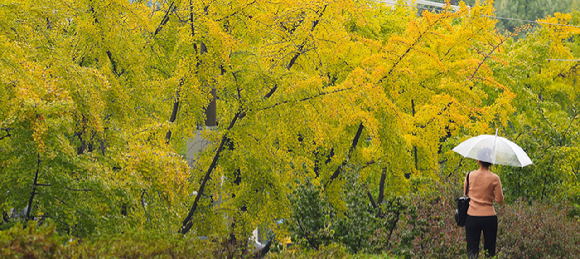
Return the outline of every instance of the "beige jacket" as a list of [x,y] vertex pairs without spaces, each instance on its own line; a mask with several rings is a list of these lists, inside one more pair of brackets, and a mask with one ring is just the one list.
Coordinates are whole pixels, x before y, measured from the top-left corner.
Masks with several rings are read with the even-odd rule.
[[[499,204],[503,204],[504,198],[500,178],[489,170],[481,169],[480,170],[472,171],[469,175],[469,190],[467,194],[470,198],[470,205],[467,214],[473,216],[492,216],[496,214],[493,204],[494,198]],[[467,186],[467,176],[464,185],[464,193]]]

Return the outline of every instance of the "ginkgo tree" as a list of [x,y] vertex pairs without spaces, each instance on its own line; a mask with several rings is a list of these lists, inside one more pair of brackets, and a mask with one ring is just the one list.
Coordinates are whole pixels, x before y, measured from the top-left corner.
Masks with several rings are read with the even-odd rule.
[[[161,57],[164,47],[155,43],[153,21],[149,19],[150,9],[145,5],[121,1],[2,1],[0,29],[3,44],[1,61],[2,107],[1,129],[3,133],[0,148],[2,199],[1,210],[6,215],[12,211],[14,218],[23,217],[29,219],[52,218],[65,231],[75,235],[86,235],[96,232],[113,232],[136,226],[144,226],[171,229],[180,210],[179,202],[184,200],[189,192],[187,177],[187,164],[166,141],[166,133],[172,129],[170,119],[172,103],[180,83],[192,80],[180,74],[189,72],[183,64],[167,64]],[[191,103],[207,101],[200,93]]]
[[[62,230],[80,236],[138,228],[193,235],[228,234],[243,239],[259,224],[276,230],[279,220],[291,216],[289,197],[295,187],[309,178],[339,211],[346,208],[339,191],[349,188],[342,177],[356,168],[373,204],[381,204],[385,197],[428,188],[428,182],[450,173],[459,161],[448,149],[466,136],[490,132],[493,127],[510,125],[508,119],[516,110],[513,104],[515,92],[505,80],[501,67],[510,67],[515,61],[504,54],[509,38],[494,31],[493,9],[489,4],[431,13],[416,14],[416,10],[402,6],[389,6],[376,1],[326,0],[275,1],[257,0],[229,1],[127,1],[121,0],[33,1],[3,0],[0,5],[1,56],[0,61],[0,187],[0,208],[7,221],[53,218]],[[198,155],[191,169],[179,152],[196,131],[212,143]],[[203,130],[205,111],[212,102],[217,103],[217,127]]]
[[[338,190],[344,188],[340,180],[345,166],[355,164],[365,168],[360,172],[373,189],[379,189],[389,177],[391,188],[403,191],[408,185],[403,176],[434,179],[443,155],[439,156],[442,139],[469,133],[480,133],[490,129],[488,123],[497,118],[506,121],[514,94],[495,80],[488,62],[505,62],[496,57],[507,39],[493,31],[494,21],[483,15],[492,13],[491,6],[479,6],[459,12],[427,13],[418,18],[408,9],[389,7],[370,1],[361,5],[347,1],[309,1],[283,5],[254,2],[228,18],[228,33],[238,32],[231,24],[238,24],[240,31],[252,30],[256,36],[239,40],[251,40],[251,44],[232,54],[231,65],[221,71],[220,85],[217,89],[220,127],[207,135],[215,144],[200,156],[198,164],[202,170],[197,171],[198,193],[180,231],[186,233],[195,226],[199,230],[207,219],[195,221],[197,213],[226,213],[245,233],[263,219],[272,227],[278,218],[287,216],[287,196],[298,179],[313,178],[315,184],[322,186],[335,207],[342,207]],[[216,196],[223,200],[214,211],[204,209]],[[206,9],[211,13],[212,5]]]

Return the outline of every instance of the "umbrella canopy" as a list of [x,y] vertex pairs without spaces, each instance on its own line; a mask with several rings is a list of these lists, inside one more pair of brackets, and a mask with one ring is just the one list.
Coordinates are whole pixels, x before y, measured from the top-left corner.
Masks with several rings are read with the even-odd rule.
[[452,150],[466,157],[494,164],[522,167],[533,164],[531,160],[521,147],[505,138],[497,136],[497,130],[495,135],[482,135],[471,138],[461,143]]

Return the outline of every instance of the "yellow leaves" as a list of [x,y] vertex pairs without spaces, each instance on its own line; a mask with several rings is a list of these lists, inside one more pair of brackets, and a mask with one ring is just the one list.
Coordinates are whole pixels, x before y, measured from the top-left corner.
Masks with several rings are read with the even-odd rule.
[[[3,26],[11,20],[0,16],[0,82],[19,109],[2,107],[2,117],[9,109],[12,120],[23,119],[39,150],[49,149],[53,143],[69,142],[71,156],[80,143],[94,136],[93,145],[102,144],[107,150],[84,151],[78,157],[87,163],[86,168],[102,179],[109,188],[127,190],[136,205],[145,192],[160,199],[146,209],[180,208],[211,163],[223,134],[229,134],[208,188],[216,197],[238,197],[224,202],[223,213],[237,215],[241,203],[252,209],[244,216],[247,224],[255,224],[265,217],[273,218],[287,215],[286,198],[297,178],[312,177],[315,184],[322,185],[343,162],[352,165],[371,165],[361,173],[369,182],[380,167],[388,167],[390,185],[400,187],[405,185],[404,173],[431,177],[440,167],[439,149],[443,139],[455,137],[460,133],[488,130],[491,121],[504,123],[515,110],[511,105],[515,97],[509,86],[495,78],[495,66],[508,66],[515,60],[499,58],[501,37],[492,31],[493,20],[482,16],[493,14],[490,5],[467,8],[463,4],[460,12],[425,13],[417,18],[414,9],[403,7],[385,7],[382,3],[363,1],[193,1],[193,11],[187,1],[175,1],[175,10],[168,12],[169,21],[163,22],[169,3],[150,14],[147,6],[125,0],[105,1],[66,1],[59,22],[69,22],[56,29],[48,29],[45,23],[21,24],[17,36]],[[184,158],[174,152],[203,122],[205,109],[211,97],[208,89],[216,89],[218,97],[218,129],[201,133],[213,143],[196,158],[196,169],[190,171]],[[337,181],[326,190],[336,208],[345,208],[338,192],[343,186]],[[208,210],[209,219],[200,214],[199,219],[217,225],[223,215]],[[539,79],[547,83],[565,67],[554,67]],[[360,122],[364,127],[357,147],[348,155]],[[245,112],[229,132],[225,130],[236,113]],[[174,102],[179,104],[176,121],[168,123]],[[554,46],[553,54],[566,55],[564,44]],[[575,32],[567,29],[549,36],[555,38]],[[50,134],[57,131],[64,137],[51,140]],[[555,91],[561,85],[552,83],[546,90]],[[165,137],[169,131],[174,135],[168,145]],[[234,185],[238,171],[243,181]],[[153,35],[159,27],[162,33]]]
[[[508,105],[514,96],[508,89],[493,78],[493,72],[487,63],[496,62],[508,64],[506,60],[499,59],[496,54],[501,52],[502,37],[488,27],[489,18],[481,17],[482,14],[492,14],[489,7],[475,6],[471,12],[465,7],[460,12],[435,14],[424,12],[422,17],[410,20],[406,26],[405,32],[390,36],[380,51],[373,53],[363,60],[364,70],[354,70],[351,74],[355,79],[353,85],[362,92],[374,93],[370,95],[359,94],[359,98],[373,110],[392,115],[406,146],[401,148],[408,150],[414,147],[418,147],[419,163],[417,173],[432,172],[438,168],[437,154],[441,139],[456,134],[466,127],[472,127],[472,112],[479,109],[488,110],[491,106],[498,110],[491,111],[505,120],[507,114],[514,110]],[[489,107],[483,105],[490,101],[483,101],[489,97],[486,92],[491,88],[500,93],[501,98],[492,101]],[[373,83],[381,88],[369,86],[365,77],[361,71],[367,72]],[[372,120],[368,120],[371,132],[376,127]],[[387,105],[378,106],[377,101]],[[370,156],[367,149],[365,156]]]
[[[115,177],[120,187],[124,186],[128,187],[135,184],[141,189],[162,194],[168,206],[173,206],[176,202],[184,199],[188,194],[189,189],[188,172],[188,167],[185,161],[178,155],[158,147],[163,147],[164,145],[157,147],[149,145],[145,146],[136,141],[128,146],[128,150],[124,154],[125,159],[123,173]],[[135,185],[130,188],[135,188]]]
[[553,39],[550,45],[552,57],[550,58],[570,58],[570,53],[565,45],[565,41],[571,37],[580,34],[580,27],[572,25],[567,25],[572,18],[571,14],[554,13],[554,16],[549,16],[543,19],[539,19],[538,23],[543,26],[541,31],[545,34],[543,35]]

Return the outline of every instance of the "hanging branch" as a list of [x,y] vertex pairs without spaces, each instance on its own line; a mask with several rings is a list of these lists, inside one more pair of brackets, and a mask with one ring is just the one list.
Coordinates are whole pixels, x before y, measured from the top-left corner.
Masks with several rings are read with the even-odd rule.
[[[200,186],[193,204],[188,214],[184,220],[178,232],[184,235],[189,232],[193,224],[191,220],[197,208],[200,197],[203,196],[204,191],[207,183],[211,178],[211,174],[217,165],[219,159],[224,148],[224,145],[227,140],[228,131],[229,133],[235,125],[237,121],[243,119],[246,115],[246,110],[240,108],[230,123],[226,131],[222,137],[220,144],[215,154],[211,164],[206,173]],[[270,98],[277,90],[277,84],[264,96],[264,99]],[[286,67],[289,70],[295,63],[294,57]],[[319,20],[315,21],[311,30],[315,29]],[[319,17],[322,17],[323,12],[326,8],[326,5],[323,10],[320,12]],[[201,52],[204,52],[203,45]],[[362,128],[359,129],[362,131]],[[355,140],[358,141],[358,138]]]

